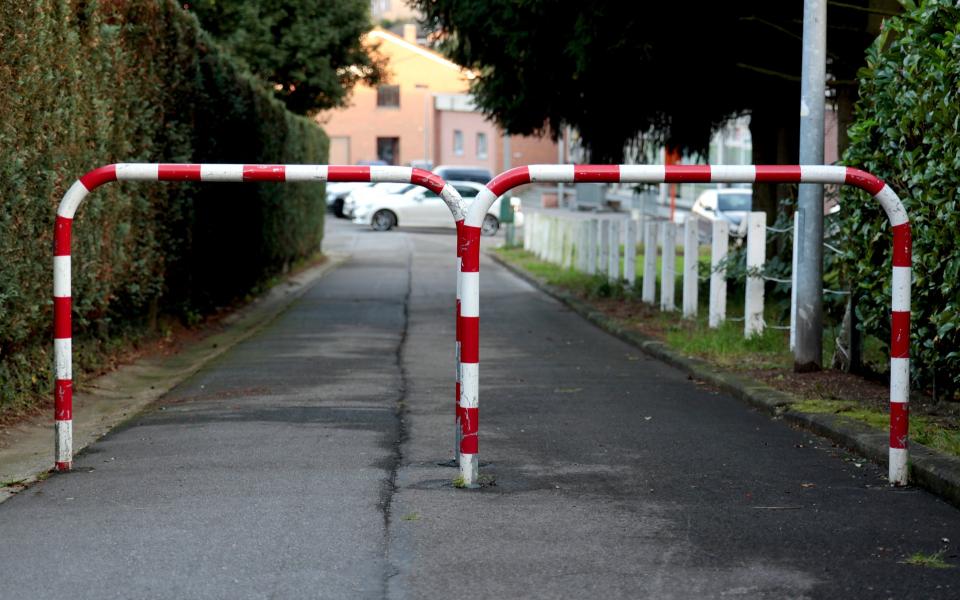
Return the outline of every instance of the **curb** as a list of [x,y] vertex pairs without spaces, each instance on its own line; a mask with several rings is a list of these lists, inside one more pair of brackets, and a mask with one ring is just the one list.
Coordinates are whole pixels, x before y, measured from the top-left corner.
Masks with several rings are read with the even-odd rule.
[[[667,346],[664,342],[637,332],[631,331],[581,299],[528,273],[488,250],[487,256],[517,276],[568,307],[587,320],[612,335],[638,348],[645,353],[686,373],[694,379],[701,380],[754,407],[827,439],[881,466],[887,466],[889,443],[888,433],[839,415],[801,412],[792,409],[795,397],[765,385],[714,366],[703,360],[683,355]],[[912,484],[936,494],[960,508],[960,458],[947,455],[911,441],[909,460],[909,477]]]
[[[285,278],[251,303],[226,316],[220,329],[188,344],[171,356],[148,356],[84,383],[83,391],[74,397],[79,409],[75,425],[74,457],[115,428],[135,417],[165,395],[177,385],[234,346],[248,338],[278,317],[321,278],[347,260],[348,255],[328,254],[325,262]],[[0,504],[33,483],[48,478],[53,463],[51,421],[48,415],[41,415],[21,424],[0,449]]]

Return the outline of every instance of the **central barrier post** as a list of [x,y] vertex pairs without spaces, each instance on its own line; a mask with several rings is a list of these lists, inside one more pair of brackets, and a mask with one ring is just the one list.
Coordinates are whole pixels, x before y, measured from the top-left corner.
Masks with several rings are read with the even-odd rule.
[[[419,185],[439,195],[449,208],[457,227],[457,257],[465,247],[461,238],[465,213],[465,204],[456,189],[431,172],[411,167],[374,166],[280,165],[117,163],[101,167],[86,174],[70,187],[59,204],[55,224],[54,249],[54,322],[55,387],[54,391],[55,429],[55,471],[69,471],[72,466],[73,445],[72,426],[72,354],[71,229],[74,216],[79,206],[89,193],[104,184],[116,181],[266,182],[395,182]],[[455,399],[459,405],[460,385],[458,375]],[[457,280],[458,297],[460,288],[458,257]],[[456,328],[459,332],[459,298]],[[459,362],[459,341],[456,352]]]
[[892,311],[891,316],[889,482],[894,485],[907,484],[910,302],[911,270],[911,236],[908,216],[898,196],[881,180],[866,172],[848,167],[815,165],[811,166],[754,165],[738,166],[680,165],[531,165],[505,171],[490,181],[470,206],[464,224],[462,260],[461,339],[460,453],[459,460],[463,484],[475,487],[478,476],[479,326],[479,294],[480,230],[484,216],[496,199],[517,186],[530,183],[754,183],[812,183],[851,185],[869,192],[882,206],[892,227],[893,237]]

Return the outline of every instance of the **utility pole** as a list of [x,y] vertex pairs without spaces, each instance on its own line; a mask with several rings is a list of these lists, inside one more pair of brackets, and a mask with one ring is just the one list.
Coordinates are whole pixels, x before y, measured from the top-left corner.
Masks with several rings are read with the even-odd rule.
[[[822,301],[823,259],[823,187],[819,184],[799,184],[799,190],[798,249],[797,269],[793,276],[797,302],[796,345],[794,349],[794,370],[798,372],[814,371],[822,369],[822,342],[823,308]],[[804,165],[821,165],[824,158],[824,120],[825,104],[827,0],[804,0],[800,119],[800,163]]]

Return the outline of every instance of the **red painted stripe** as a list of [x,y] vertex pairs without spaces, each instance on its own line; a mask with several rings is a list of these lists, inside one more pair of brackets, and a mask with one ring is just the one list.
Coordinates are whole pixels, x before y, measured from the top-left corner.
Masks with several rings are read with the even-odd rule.
[[801,166],[776,165],[756,165],[756,182],[788,183],[801,182]]
[[158,181],[201,181],[201,166],[198,164],[158,164]]
[[907,222],[893,227],[893,257],[892,262],[893,266],[904,267],[912,267],[912,238],[910,224]]
[[461,300],[457,298],[456,305],[455,328],[456,335],[455,340],[460,343],[461,339]]
[[908,445],[909,423],[909,405],[906,403],[890,403],[890,447],[898,449],[906,449]]
[[243,182],[281,182],[285,181],[285,166],[281,165],[243,165]]
[[503,194],[512,189],[530,182],[529,168],[524,166],[511,169],[500,174],[486,184],[486,187],[492,191],[498,197]]
[[464,454],[478,454],[478,424],[479,408],[460,408],[461,436],[460,451]]
[[71,318],[71,307],[72,301],[70,297],[54,297],[53,301],[54,305],[54,337],[57,339],[66,339],[72,337]]
[[328,168],[328,181],[333,182],[367,182],[371,181],[370,166],[332,166]]
[[72,463],[68,462],[55,462],[55,468],[54,466],[55,471],[60,472],[66,472],[71,470]]
[[892,311],[891,316],[891,333],[890,354],[891,358],[909,358],[910,333],[910,313],[907,311]]
[[462,258],[461,267],[461,272],[479,272],[480,250],[480,244],[481,228],[464,225],[461,240],[460,254]]
[[58,215],[55,220],[54,253],[55,256],[69,256],[71,253],[71,230],[72,220]]
[[665,165],[665,183],[709,183],[711,180],[711,169],[709,165]]
[[116,171],[116,165],[111,164],[95,169],[87,173],[79,179],[80,181],[87,190],[91,191],[103,184],[117,180]]
[[574,165],[574,182],[620,182],[620,170],[618,165]]
[[430,172],[417,168],[412,169],[411,183],[426,187],[435,193],[439,195],[445,185],[445,181],[440,177]]
[[455,222],[456,227],[457,243],[457,258],[462,257],[463,253],[463,234],[464,222],[462,219]]
[[54,398],[55,420],[72,420],[72,380],[67,380],[57,379],[55,383],[55,396]]
[[461,317],[461,363],[479,363],[479,317]]
[[875,195],[881,191],[885,184],[882,180],[871,174],[862,170],[848,167],[846,170],[845,183],[850,184],[863,189],[873,195]]

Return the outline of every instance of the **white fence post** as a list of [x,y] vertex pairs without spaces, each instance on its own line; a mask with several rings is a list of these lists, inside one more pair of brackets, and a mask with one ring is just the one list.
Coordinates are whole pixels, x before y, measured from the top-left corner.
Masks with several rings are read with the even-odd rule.
[[625,226],[626,226],[624,245],[624,277],[627,281],[629,286],[633,287],[636,279],[636,257],[637,235],[637,221],[631,218],[626,220]]
[[688,318],[695,318],[698,311],[698,287],[699,281],[698,277],[699,233],[699,222],[691,213],[687,217],[684,224],[684,249],[682,301],[683,305],[683,317]]
[[762,333],[764,329],[764,280],[761,272],[765,262],[766,238],[766,212],[750,212],[747,217],[747,256],[746,263],[748,274],[746,282],[744,336],[748,338]]
[[672,222],[667,222],[663,224],[663,247],[661,261],[661,279],[660,302],[660,309],[664,311],[672,311],[676,309],[675,304],[675,290],[676,224]]
[[524,251],[531,251],[532,247],[532,233],[535,227],[536,217],[536,212],[530,212],[526,219],[523,234],[523,247]]
[[587,222],[589,223],[588,230],[587,263],[586,273],[593,276],[596,272],[597,256],[597,248],[599,233],[599,224],[597,219],[592,218]]
[[711,267],[709,310],[708,323],[710,328],[717,328],[726,319],[726,270],[718,267],[724,261],[727,255],[729,240],[729,233],[728,224],[724,219],[713,220],[712,229]]
[[792,258],[791,281],[791,300],[789,345],[791,352],[794,350],[796,341],[796,320],[797,303],[796,294],[797,286],[796,277],[798,269],[798,242],[799,238],[798,233],[800,225],[800,210],[794,213],[792,236]]
[[620,262],[619,257],[620,235],[620,223],[619,219],[610,219],[610,234],[608,254],[608,281],[615,282],[620,279]]
[[609,271],[610,229],[610,220],[605,218],[600,220],[599,260],[599,272],[606,275]]
[[642,301],[654,305],[656,293],[656,272],[658,227],[656,222],[650,220],[645,223],[644,232],[644,269],[642,283]]

